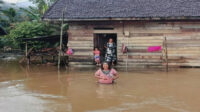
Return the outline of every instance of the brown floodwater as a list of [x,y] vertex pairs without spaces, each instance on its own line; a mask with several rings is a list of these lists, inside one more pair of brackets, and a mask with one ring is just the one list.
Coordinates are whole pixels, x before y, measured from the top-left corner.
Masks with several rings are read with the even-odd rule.
[[98,84],[93,76],[96,69],[68,70],[64,69],[59,73],[56,66],[34,65],[28,67],[12,63],[6,63],[0,62],[0,112],[200,112],[200,69],[196,68],[187,68],[174,70],[167,73],[163,71],[131,71],[127,72],[118,70],[120,77],[115,83],[110,85]]

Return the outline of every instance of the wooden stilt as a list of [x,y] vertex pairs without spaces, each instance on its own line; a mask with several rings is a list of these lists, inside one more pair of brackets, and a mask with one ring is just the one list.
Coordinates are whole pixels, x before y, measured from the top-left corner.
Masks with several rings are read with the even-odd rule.
[[43,56],[41,56],[42,63],[41,61],[42,65],[44,61],[43,60]]
[[28,56],[28,64],[31,64],[31,56]]
[[25,48],[25,53],[27,54],[25,54],[27,58],[28,52],[28,50],[27,52],[28,48],[27,46],[28,46],[26,41]]
[[164,40],[165,38],[164,42],[165,50],[165,54],[166,66],[166,72],[168,72],[168,55],[167,44],[167,40],[165,36]]
[[27,64],[29,64],[28,51],[28,43],[26,41],[25,47],[25,51],[26,55],[25,53],[26,57]]
[[52,61],[54,64],[55,58],[55,56],[52,56]]
[[[128,69],[128,52],[125,54],[127,54],[126,65],[126,72]],[[126,48],[128,45],[128,36],[127,39],[127,45]]]
[[[126,67],[126,72],[128,69],[128,55],[129,57],[128,51],[126,52],[127,54]],[[124,34],[127,36],[127,43],[126,47],[128,48],[129,42],[128,43],[129,40],[129,36],[131,35],[127,34],[129,35]],[[128,34],[130,31],[130,27],[128,25]]]
[[62,41],[63,35],[63,29],[64,17],[64,13],[66,9],[66,6],[65,8],[62,12],[62,20],[61,27],[60,40],[59,52],[58,63],[58,71],[60,68],[61,55],[62,49],[62,45],[63,41],[62,43],[63,39]]

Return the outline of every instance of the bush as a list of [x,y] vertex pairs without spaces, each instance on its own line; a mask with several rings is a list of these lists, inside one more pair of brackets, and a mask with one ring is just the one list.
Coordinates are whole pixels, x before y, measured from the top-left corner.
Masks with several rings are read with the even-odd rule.
[[[19,23],[14,25],[14,29],[11,30],[9,35],[6,37],[9,38],[13,41],[13,46],[17,47],[19,46],[23,46],[20,44],[25,44],[22,42],[22,38],[33,38],[37,36],[37,37],[40,36],[46,36],[51,35],[53,31],[51,30],[50,29],[50,25],[46,23],[42,22],[21,22],[23,23]],[[41,45],[37,43],[38,44],[37,46],[35,42],[31,44],[33,44],[33,47],[38,48],[36,47],[41,47]]]
[[12,40],[11,42],[9,38],[6,38],[6,36],[0,36],[0,48],[3,48],[5,46],[15,47],[11,45],[13,45],[13,44]]

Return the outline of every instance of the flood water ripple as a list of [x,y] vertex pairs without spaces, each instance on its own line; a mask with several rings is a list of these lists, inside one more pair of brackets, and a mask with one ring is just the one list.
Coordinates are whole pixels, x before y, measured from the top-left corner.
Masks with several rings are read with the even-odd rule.
[[196,68],[187,68],[174,70],[167,73],[163,71],[152,71],[148,70],[144,71],[118,71],[120,78],[116,80],[116,83],[110,85],[98,84],[94,77],[95,69],[69,70],[62,69],[59,73],[56,66],[36,65],[26,66],[10,63],[0,63],[0,112],[200,112],[200,74],[200,69]]

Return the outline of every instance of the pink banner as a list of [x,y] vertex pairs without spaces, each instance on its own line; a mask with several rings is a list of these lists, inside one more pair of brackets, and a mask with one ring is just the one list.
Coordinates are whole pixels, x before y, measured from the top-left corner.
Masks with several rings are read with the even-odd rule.
[[161,51],[161,46],[149,46],[148,48],[148,52],[150,52]]

